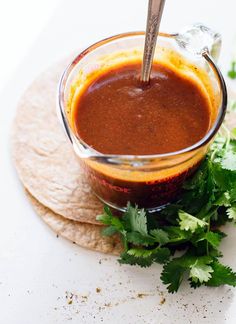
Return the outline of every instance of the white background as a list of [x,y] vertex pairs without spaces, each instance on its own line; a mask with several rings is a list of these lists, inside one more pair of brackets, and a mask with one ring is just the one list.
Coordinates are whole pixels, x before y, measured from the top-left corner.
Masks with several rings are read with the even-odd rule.
[[[69,0],[65,1],[47,0],[0,1],[0,39],[1,43],[0,60],[0,89],[1,93],[0,122],[0,323],[14,324],[93,323],[182,323],[236,323],[236,289],[227,287],[213,289],[207,288],[192,290],[185,284],[177,295],[169,295],[159,281],[160,266],[155,266],[149,269],[142,269],[118,265],[115,258],[106,256],[79,248],[52,233],[35,214],[25,197],[10,158],[9,141],[10,130],[18,99],[24,90],[39,73],[58,60],[105,37],[122,32],[145,29],[147,0]],[[236,31],[235,23],[236,5],[235,0],[200,0],[196,1],[184,0],[167,0],[161,30],[170,32],[177,31],[185,25],[195,22],[203,22],[221,33],[223,37],[222,55],[219,63],[225,72],[228,68],[236,43],[235,37]],[[229,234],[222,247],[224,254],[224,261],[236,269],[235,244],[236,246],[235,229],[227,229]],[[66,291],[75,293],[71,306],[66,301]],[[139,293],[147,293],[142,299],[137,297]],[[163,295],[166,300],[164,304],[160,305]],[[97,287],[101,288],[101,293],[96,292]]]

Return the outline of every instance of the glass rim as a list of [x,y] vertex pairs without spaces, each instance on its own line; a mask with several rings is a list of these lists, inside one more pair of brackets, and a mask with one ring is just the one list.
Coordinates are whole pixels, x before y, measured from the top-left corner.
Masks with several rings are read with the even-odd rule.
[[[91,45],[76,56],[63,72],[58,84],[57,97],[57,106],[60,118],[65,131],[72,145],[77,144],[77,140],[85,151],[83,155],[88,158],[99,159],[111,161],[117,160],[117,162],[123,161],[146,160],[169,158],[196,151],[208,143],[215,136],[221,125],[224,119],[227,107],[227,88],[222,73],[207,50],[208,49],[204,49],[201,54],[201,57],[205,59],[215,74],[222,93],[222,99],[217,117],[214,123],[202,139],[192,145],[177,151],[158,154],[144,155],[133,155],[111,154],[104,154],[94,149],[81,139],[79,136],[75,135],[69,124],[69,122],[64,108],[66,103],[65,102],[64,94],[68,78],[76,65],[88,54],[94,50],[113,41],[134,36],[144,36],[146,32],[140,31],[133,32],[130,32],[118,34],[101,40]],[[160,32],[159,36],[166,38],[174,38],[179,35],[176,33],[170,34]]]

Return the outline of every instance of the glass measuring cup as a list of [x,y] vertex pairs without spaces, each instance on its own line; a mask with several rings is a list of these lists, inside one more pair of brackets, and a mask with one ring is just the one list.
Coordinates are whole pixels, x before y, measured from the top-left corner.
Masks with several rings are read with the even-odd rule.
[[103,154],[95,150],[85,143],[76,132],[72,120],[72,107],[73,99],[80,94],[93,75],[110,67],[127,62],[142,60],[144,41],[144,32],[127,33],[111,37],[94,44],[78,55],[66,69],[60,81],[58,92],[58,105],[59,115],[67,135],[76,153],[94,192],[103,202],[117,209],[124,210],[128,201],[152,211],[176,199],[184,180],[194,172],[204,157],[212,140],[223,121],[227,104],[227,94],[225,84],[220,71],[214,62],[219,54],[221,43],[220,36],[204,26],[198,24],[178,34],[171,34],[159,33],[158,42],[153,61],[167,63],[182,73],[194,79],[200,85],[207,95],[211,105],[210,122],[210,127],[206,135],[199,141],[191,146],[176,152],[161,154],[139,156],[131,155],[115,155]]

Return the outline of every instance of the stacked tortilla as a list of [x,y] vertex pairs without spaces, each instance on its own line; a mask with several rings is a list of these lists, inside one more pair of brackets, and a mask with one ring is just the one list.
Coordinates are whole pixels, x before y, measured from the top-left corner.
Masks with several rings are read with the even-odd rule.
[[76,156],[71,145],[65,135],[57,117],[56,110],[56,92],[59,79],[65,65],[64,63],[60,63],[39,76],[31,85],[24,94],[20,101],[13,127],[12,140],[12,149],[15,165],[21,180],[26,190],[27,195],[38,215],[58,234],[76,243],[81,246],[106,253],[119,254],[122,248],[118,237],[105,237],[101,235],[102,225],[96,221],[96,216],[102,213],[103,206],[93,194],[84,176]]

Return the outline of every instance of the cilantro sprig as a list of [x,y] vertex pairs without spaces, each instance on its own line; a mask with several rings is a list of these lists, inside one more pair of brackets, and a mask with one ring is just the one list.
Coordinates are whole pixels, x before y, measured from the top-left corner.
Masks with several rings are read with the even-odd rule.
[[226,136],[218,136],[212,145],[208,154],[193,177],[184,183],[182,192],[178,201],[167,206],[155,214],[150,214],[146,211],[135,206],[127,205],[127,211],[119,218],[113,215],[110,209],[105,205],[103,214],[96,218],[107,226],[103,231],[104,236],[119,233],[124,245],[124,250],[120,256],[119,262],[125,264],[138,265],[146,268],[154,263],[163,263],[163,269],[161,275],[162,282],[167,285],[168,291],[172,293],[177,291],[184,277],[188,277],[191,287],[195,288],[202,285],[211,286],[219,286],[225,284],[236,286],[236,273],[229,267],[222,264],[219,260],[222,255],[219,249],[221,240],[227,235],[220,231],[219,227],[227,222],[236,222],[236,139],[230,138],[226,130]]

